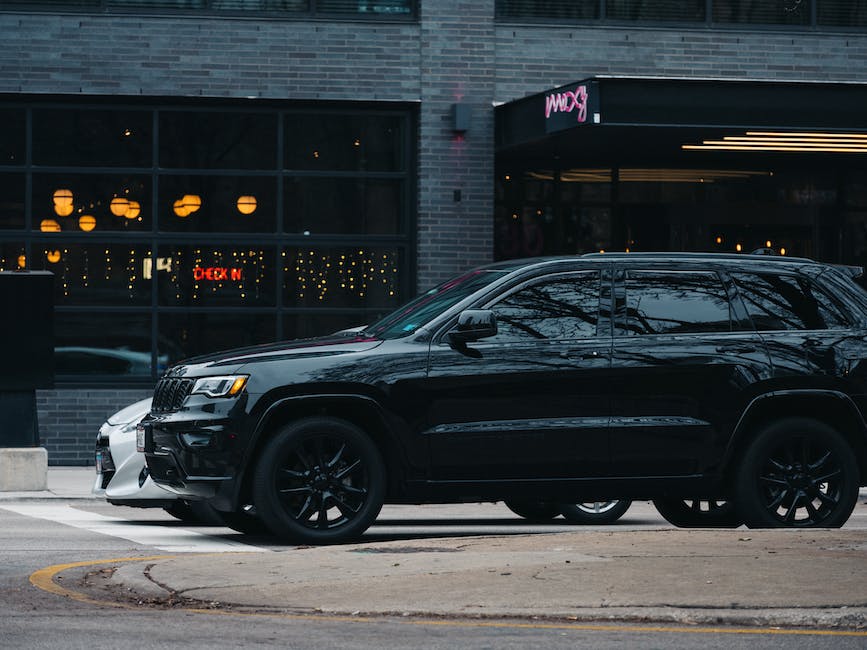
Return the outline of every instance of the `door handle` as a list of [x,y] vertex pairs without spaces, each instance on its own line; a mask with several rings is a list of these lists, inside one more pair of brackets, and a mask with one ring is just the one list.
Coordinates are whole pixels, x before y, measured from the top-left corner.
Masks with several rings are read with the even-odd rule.
[[724,345],[716,347],[716,351],[722,353],[748,353],[755,352],[757,348],[753,345],[745,344],[732,344],[728,345]]

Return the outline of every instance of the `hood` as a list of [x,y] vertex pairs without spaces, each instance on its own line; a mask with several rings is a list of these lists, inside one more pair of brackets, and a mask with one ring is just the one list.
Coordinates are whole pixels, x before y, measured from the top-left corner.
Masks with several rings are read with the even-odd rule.
[[109,425],[127,424],[140,421],[150,411],[152,398],[146,398],[130,405],[111,415],[107,420]]
[[366,351],[380,345],[382,341],[351,330],[347,330],[327,336],[315,338],[294,340],[228,350],[181,361],[168,371],[167,376],[203,375],[212,370],[222,373],[237,372],[242,366],[252,363],[298,358],[339,355]]

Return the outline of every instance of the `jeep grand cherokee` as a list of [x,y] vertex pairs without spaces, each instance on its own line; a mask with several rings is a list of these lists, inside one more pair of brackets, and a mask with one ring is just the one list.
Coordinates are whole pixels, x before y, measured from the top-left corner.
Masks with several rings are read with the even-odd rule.
[[671,519],[680,525],[841,526],[850,515],[867,476],[867,443],[864,414],[867,403],[867,297],[853,280],[859,270],[798,259],[740,255],[631,253],[510,261],[473,270],[426,293],[371,326],[321,338],[229,351],[183,362],[170,369],[156,386],[152,409],[139,434],[153,480],[187,499],[208,499],[240,531],[259,524],[284,539],[302,543],[330,543],[356,538],[373,523],[383,503],[420,503],[498,500],[548,503],[641,498],[654,500],[662,513],[688,500],[732,504],[723,520],[713,521],[714,509]]

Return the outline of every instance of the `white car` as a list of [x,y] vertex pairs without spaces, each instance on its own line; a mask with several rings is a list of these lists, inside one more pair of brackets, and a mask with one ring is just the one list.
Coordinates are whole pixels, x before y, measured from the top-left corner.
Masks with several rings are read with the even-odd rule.
[[96,478],[92,491],[95,495],[104,496],[108,502],[115,505],[145,508],[163,508],[171,515],[186,522],[195,523],[217,524],[222,523],[211,507],[203,502],[186,502],[154,483],[150,477],[145,462],[144,454],[136,451],[136,426],[151,409],[151,397],[128,406],[109,417],[99,430],[97,438],[95,458]]

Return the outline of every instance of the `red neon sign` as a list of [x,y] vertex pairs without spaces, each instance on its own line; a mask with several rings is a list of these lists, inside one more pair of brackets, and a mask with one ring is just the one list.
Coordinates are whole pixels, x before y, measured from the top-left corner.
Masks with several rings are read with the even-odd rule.
[[201,267],[197,266],[193,268],[193,276],[196,281],[241,281],[243,268],[209,267]]

